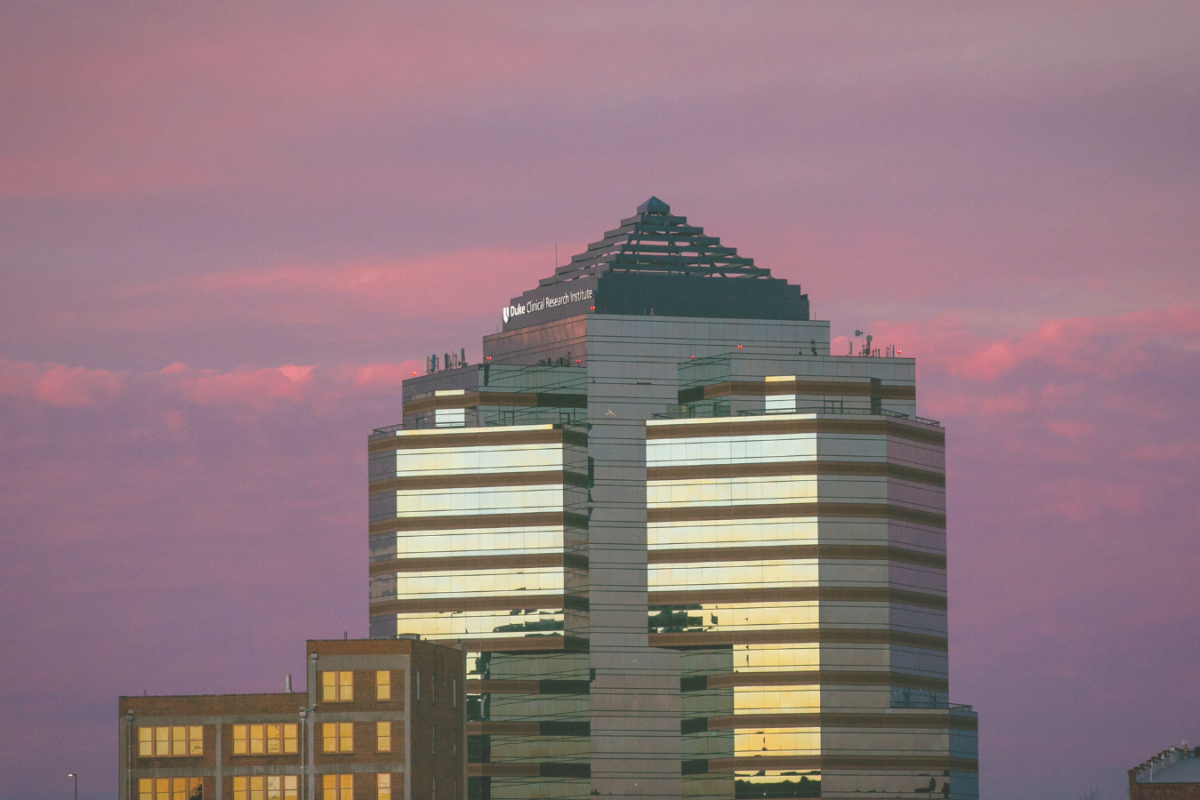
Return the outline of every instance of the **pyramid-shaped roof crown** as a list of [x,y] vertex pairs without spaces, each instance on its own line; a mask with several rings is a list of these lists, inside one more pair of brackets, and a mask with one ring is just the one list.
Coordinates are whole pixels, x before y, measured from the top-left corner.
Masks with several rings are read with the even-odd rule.
[[604,238],[589,245],[586,252],[574,256],[569,264],[557,268],[554,276],[540,281],[539,286],[549,286],[607,272],[620,272],[646,274],[670,274],[695,277],[749,278],[770,278],[770,270],[754,266],[753,259],[739,256],[735,248],[722,246],[719,238],[705,235],[702,227],[688,225],[686,217],[671,214],[669,205],[653,195],[638,207],[636,216],[622,220],[619,228],[606,232]]

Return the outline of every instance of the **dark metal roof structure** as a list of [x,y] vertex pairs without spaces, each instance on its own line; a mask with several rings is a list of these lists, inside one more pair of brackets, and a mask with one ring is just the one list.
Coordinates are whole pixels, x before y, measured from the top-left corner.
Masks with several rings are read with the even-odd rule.
[[670,205],[653,196],[638,207],[636,216],[621,220],[621,226],[605,233],[603,240],[589,244],[587,252],[573,256],[569,264],[557,268],[554,275],[539,282],[539,286],[549,286],[607,272],[734,278],[770,278],[770,270],[754,266],[753,259],[739,256],[735,248],[722,246],[718,237],[706,236],[702,227],[687,225],[687,218],[670,214]]

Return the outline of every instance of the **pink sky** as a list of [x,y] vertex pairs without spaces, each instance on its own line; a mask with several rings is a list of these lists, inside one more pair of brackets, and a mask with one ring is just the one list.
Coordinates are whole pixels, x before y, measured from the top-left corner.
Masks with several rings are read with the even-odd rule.
[[952,701],[974,703],[981,715],[981,783],[984,798],[1072,798],[1092,787],[1123,798],[1124,770],[1183,737],[1200,742],[1200,498],[1200,147],[1200,12],[1194,4],[827,4],[355,5],[351,10],[299,3],[254,7],[6,3],[0,10],[0,576],[0,794],[43,800],[68,796],[68,771],[79,770],[82,800],[113,796],[118,694],[277,690],[303,666],[303,638],[366,634],[365,434],[400,419],[399,385],[427,353],[465,346],[472,360],[503,304],[581,248],[653,195],[810,294],[815,317],[831,320],[837,353],[855,327],[918,358],[920,413],[945,422],[949,449]]

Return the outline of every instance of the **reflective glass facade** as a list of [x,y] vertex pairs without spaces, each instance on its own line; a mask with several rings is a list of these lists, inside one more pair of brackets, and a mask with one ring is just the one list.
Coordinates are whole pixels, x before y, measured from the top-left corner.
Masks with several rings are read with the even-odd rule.
[[[469,652],[471,798],[689,797],[694,798],[913,796],[976,797],[975,715],[948,702],[944,434],[939,424],[916,416],[915,365],[910,359],[830,356],[828,323],[795,316],[756,318],[752,303],[729,315],[660,316],[649,305],[638,313],[607,313],[605,279],[587,272],[610,257],[603,242],[572,267],[595,288],[596,305],[576,313],[541,311],[536,289],[510,308],[503,332],[484,338],[485,363],[405,381],[404,426],[371,436],[371,636],[410,634],[462,642]],[[672,222],[610,252],[617,261],[637,247],[645,265],[666,264],[653,244],[694,230]],[[608,236],[633,236],[648,217],[642,213]]]

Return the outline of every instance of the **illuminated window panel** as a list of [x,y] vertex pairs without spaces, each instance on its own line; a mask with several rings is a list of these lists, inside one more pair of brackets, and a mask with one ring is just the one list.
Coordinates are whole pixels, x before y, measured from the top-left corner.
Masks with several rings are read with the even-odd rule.
[[382,773],[376,775],[377,791],[377,800],[392,800],[391,788],[392,784],[391,780],[392,776],[388,773]]
[[456,571],[445,571],[418,573],[397,573],[396,578],[396,597],[406,599],[448,597],[471,595],[478,596],[511,594],[520,592],[535,593],[558,593],[563,591],[563,568],[546,568],[544,569]]
[[652,564],[647,569],[648,586],[651,591],[680,588],[696,590],[750,588],[772,588],[814,586],[818,583],[818,565],[816,559],[802,560],[746,562],[712,562],[692,564]]
[[392,725],[390,721],[382,721],[376,723],[377,747],[377,752],[390,752],[392,748]]
[[353,784],[354,776],[350,774],[324,774],[321,783],[322,793],[321,800],[353,800]]
[[508,513],[544,513],[561,512],[563,507],[563,487],[538,485],[504,487],[432,489],[396,492],[396,512],[398,517],[411,518],[425,516],[445,516]]
[[353,673],[349,671],[323,671],[321,674],[322,702],[353,702]]
[[322,752],[327,753],[348,753],[353,752],[353,723],[323,723],[321,727],[322,743]]
[[783,755],[819,755],[821,744],[820,728],[769,728],[754,730],[737,730],[734,737],[735,757],[741,757]]
[[298,726],[294,724],[259,724],[255,725],[232,725],[233,755],[257,755],[262,754],[273,755],[298,753],[297,736]]
[[454,637],[491,638],[509,637],[532,633],[561,632],[564,628],[564,614],[562,610],[536,610],[526,609],[516,613],[506,610],[445,613],[427,613],[397,614],[397,631],[419,634],[424,638]]
[[554,471],[563,469],[563,446],[558,443],[465,447],[425,448],[398,451],[396,455],[396,473],[398,477],[446,474],[474,474],[513,471]]
[[186,757],[203,755],[203,726],[166,726],[164,727],[139,727],[137,735],[138,739],[138,757]]
[[755,436],[722,436],[675,439],[648,439],[647,444],[647,467],[686,466],[732,463],[794,461],[815,461],[817,454],[817,434],[799,434]]
[[387,701],[391,700],[391,672],[386,670],[376,671],[376,701]]
[[819,484],[817,476],[770,476],[750,478],[710,479],[687,481],[662,481],[647,483],[647,508],[666,508],[682,506],[771,504],[812,501],[817,499]]
[[818,522],[814,519],[784,519],[747,522],[743,521],[716,520],[701,522],[684,522],[652,523],[648,525],[648,544],[650,550],[688,547],[719,546],[725,545],[766,546],[813,544],[818,543]]
[[777,687],[734,687],[734,708],[736,712],[773,713],[794,713],[815,712],[820,710],[820,688],[815,686],[809,688]]
[[819,624],[819,605],[816,601],[781,604],[698,604],[682,606],[652,606],[649,613],[650,631],[663,633],[678,632],[717,632],[774,629],[817,628]]
[[510,555],[543,552],[560,552],[563,548],[563,531],[561,527],[545,527],[453,530],[422,533],[397,533],[395,540],[397,557],[416,557],[424,555],[446,555],[461,556],[484,555]]
[[160,778],[156,779],[138,779],[138,800],[203,800],[203,786],[201,778]]

